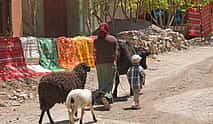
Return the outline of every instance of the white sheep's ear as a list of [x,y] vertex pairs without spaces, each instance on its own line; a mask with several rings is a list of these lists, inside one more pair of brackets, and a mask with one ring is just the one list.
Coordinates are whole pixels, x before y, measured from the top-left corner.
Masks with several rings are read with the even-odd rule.
[[74,102],[74,99],[72,97],[71,99],[71,104],[75,103]]

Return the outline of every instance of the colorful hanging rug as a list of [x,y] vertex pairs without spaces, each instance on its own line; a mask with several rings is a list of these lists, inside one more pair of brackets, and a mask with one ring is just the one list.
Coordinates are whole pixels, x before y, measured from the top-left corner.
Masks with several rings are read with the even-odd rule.
[[211,14],[211,31],[213,34],[213,2],[210,2]]
[[189,8],[188,11],[188,35],[191,36],[206,36],[211,32],[213,31],[213,23],[212,19],[213,21],[212,12],[213,14],[212,9],[212,3],[207,3],[204,7],[200,8]]
[[24,50],[24,55],[26,63],[27,64],[37,64],[38,66],[39,62],[39,58],[40,58],[38,50],[37,42],[36,38],[32,37],[21,37],[20,39],[22,44],[23,52]]
[[11,37],[1,37],[0,40],[0,78],[1,80],[5,80],[15,78],[19,78],[28,77],[36,75],[41,75],[44,73],[38,73],[35,71],[26,67],[25,59],[24,56],[22,47],[21,42],[19,38]]
[[211,5],[212,4],[208,3],[201,9],[201,16],[202,30],[202,36],[207,36],[212,30],[212,20],[211,15],[212,17],[212,10]]
[[63,69],[59,67],[58,60],[57,49],[55,40],[52,38],[35,38],[37,39],[38,49],[40,57],[40,61],[39,62],[41,66],[47,69],[54,70],[63,70]]
[[72,68],[79,63],[76,55],[76,48],[74,43],[72,39],[71,38],[59,37],[61,38],[57,38],[56,41],[58,53],[58,60],[60,67],[65,68]]
[[79,62],[84,62],[88,64],[89,66],[94,67],[95,67],[94,49],[94,40],[92,38],[88,37],[78,36],[80,37],[76,37],[72,39],[75,45],[76,49],[76,55],[78,59]]
[[189,8],[188,11],[188,36],[201,36],[201,12],[200,14],[201,9],[199,8]]

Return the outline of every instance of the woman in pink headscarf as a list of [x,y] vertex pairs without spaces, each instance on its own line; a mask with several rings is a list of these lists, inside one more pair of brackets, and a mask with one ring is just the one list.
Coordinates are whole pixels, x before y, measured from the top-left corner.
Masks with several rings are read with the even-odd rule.
[[112,103],[112,90],[115,79],[116,73],[116,62],[117,50],[118,46],[117,43],[117,39],[113,36],[109,34],[109,25],[106,23],[101,23],[99,26],[98,35],[97,39],[95,39],[94,43],[96,58],[96,66],[98,78],[98,86],[99,90],[104,92],[105,94],[103,98],[101,100],[104,105],[104,106],[106,109],[110,109],[110,103]]

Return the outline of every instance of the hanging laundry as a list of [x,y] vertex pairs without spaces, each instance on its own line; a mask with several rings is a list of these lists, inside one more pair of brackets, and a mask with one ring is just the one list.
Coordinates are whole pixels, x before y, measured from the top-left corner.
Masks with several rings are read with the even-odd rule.
[[78,59],[79,62],[86,62],[89,66],[93,67],[95,66],[94,55],[94,40],[91,38],[82,36],[78,36],[78,37],[73,38],[73,41],[75,45],[76,49],[76,55]]
[[188,11],[188,35],[191,36],[207,36],[211,31],[212,33],[213,28],[212,9],[212,3],[207,3],[204,7],[200,8],[189,8]]
[[211,25],[212,27],[211,16],[212,14],[211,9],[211,5],[212,4],[208,3],[201,9],[201,16],[202,30],[202,36],[206,36],[210,33],[212,29],[210,28],[212,28]]
[[21,43],[20,39],[16,37],[1,37],[0,40],[0,79],[7,80],[7,79],[16,78],[28,77],[36,75],[40,75],[42,73],[38,73],[26,67],[26,65],[25,60]]
[[200,8],[189,8],[188,11],[188,35],[191,36],[201,36],[201,17]]
[[20,38],[22,45],[22,47],[24,52],[24,56],[27,64],[39,64],[39,58],[40,58],[38,50],[37,41],[35,37],[22,37]]
[[74,43],[72,39],[71,38],[59,37],[61,38],[57,38],[56,41],[58,52],[58,60],[60,67],[65,68],[72,68],[79,63],[76,55],[76,48]]
[[41,66],[47,69],[54,70],[59,70],[63,69],[59,67],[58,60],[57,49],[55,41],[53,38],[36,38],[37,40],[38,45],[38,49],[40,56],[40,60],[39,62]]

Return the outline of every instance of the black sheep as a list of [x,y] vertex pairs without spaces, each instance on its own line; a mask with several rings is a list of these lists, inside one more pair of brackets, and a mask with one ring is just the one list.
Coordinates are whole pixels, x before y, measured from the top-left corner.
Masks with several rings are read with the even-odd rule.
[[72,71],[54,72],[46,75],[41,78],[38,89],[39,98],[41,113],[39,124],[42,124],[42,120],[45,112],[47,112],[47,114],[51,123],[52,124],[54,124],[54,122],[51,117],[49,110],[50,109],[57,103],[64,103],[69,92],[74,89],[83,89],[85,85],[87,76],[87,72],[91,71],[90,70],[90,68],[87,64],[83,63],[79,63]]

